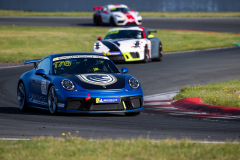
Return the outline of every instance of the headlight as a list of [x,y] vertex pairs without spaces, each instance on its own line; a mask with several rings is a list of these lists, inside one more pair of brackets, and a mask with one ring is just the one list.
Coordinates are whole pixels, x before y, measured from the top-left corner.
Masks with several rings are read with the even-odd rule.
[[98,42],[94,44],[94,48],[97,49],[99,49],[101,46],[102,45]]
[[69,91],[71,91],[75,89],[75,86],[73,82],[69,80],[65,79],[63,80],[62,80],[61,84],[63,88]]
[[129,79],[129,83],[130,87],[132,87],[134,89],[138,89],[140,85],[138,80],[136,78],[132,77]]

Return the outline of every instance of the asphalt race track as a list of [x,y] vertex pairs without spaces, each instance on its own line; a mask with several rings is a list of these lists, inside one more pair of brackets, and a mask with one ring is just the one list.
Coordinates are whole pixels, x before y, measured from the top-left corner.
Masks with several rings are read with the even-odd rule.
[[[229,32],[240,33],[240,18],[143,18],[143,26],[148,28],[155,29],[172,29],[193,30],[209,31],[224,32]],[[48,18],[40,17],[31,18],[11,17],[13,18],[7,17],[0,17],[0,26],[12,25],[19,26],[57,26],[80,27],[95,27],[92,18],[70,18],[60,17],[56,18],[52,17]],[[106,26],[104,27],[108,27],[110,26]]]
[[[38,136],[62,136],[60,134],[70,132],[75,134],[78,129],[80,137],[89,138],[128,138],[147,137],[156,139],[160,139],[168,137],[183,138],[191,138],[195,140],[204,140],[217,141],[229,139],[237,140],[240,135],[240,123],[236,122],[210,121],[191,119],[186,119],[176,118],[165,115],[150,115],[144,113],[135,117],[128,117],[121,114],[115,115],[79,115],[65,114],[58,116],[53,116],[44,111],[33,109],[28,112],[21,112],[18,108],[16,91],[18,78],[26,71],[30,70],[32,66],[27,67],[5,68],[0,69],[0,97],[1,101],[0,106],[0,138],[28,138]],[[190,52],[186,53],[170,54],[164,55],[164,60],[161,62],[150,62],[146,64],[118,64],[118,67],[125,66],[129,68],[131,74],[138,78],[142,85],[145,95],[149,95],[157,93],[166,92],[180,89],[183,86],[189,84],[203,84],[211,82],[223,81],[229,79],[240,78],[239,62],[240,56],[240,47],[217,50]]]
[[[0,68],[0,138],[29,138],[41,136],[52,136],[61,137],[63,133],[71,132],[72,135],[77,135],[75,131],[79,131],[78,136],[85,138],[136,138],[141,137],[145,138],[160,139],[171,137],[178,138],[190,138],[194,140],[220,141],[231,140],[238,140],[240,137],[240,122],[218,121],[212,121],[193,119],[176,118],[169,115],[155,114],[149,114],[143,113],[135,117],[128,117],[121,114],[103,114],[99,115],[69,114],[62,114],[58,116],[51,116],[48,111],[33,109],[27,112],[21,112],[18,107],[17,96],[16,92],[18,78],[25,72],[33,68],[30,66],[23,66],[25,67],[4,68]],[[139,63],[117,64],[120,69],[123,65],[129,69],[129,74],[131,74],[140,80],[143,90],[145,96],[165,92],[176,91],[185,85],[206,84],[212,82],[217,82],[240,78],[240,47],[234,47],[230,48],[190,52],[174,53],[164,55],[162,62],[150,62],[146,64]],[[239,32],[236,27],[232,32]],[[2,20],[0,17],[0,25],[3,25]],[[193,27],[188,29],[196,30]],[[224,31],[228,30],[227,26]]]

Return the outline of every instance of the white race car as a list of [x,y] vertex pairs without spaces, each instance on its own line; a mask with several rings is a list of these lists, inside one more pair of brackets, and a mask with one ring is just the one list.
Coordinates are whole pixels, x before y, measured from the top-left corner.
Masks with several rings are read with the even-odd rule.
[[93,20],[95,25],[106,24],[114,26],[116,25],[120,26],[129,25],[141,25],[142,23],[142,17],[139,15],[140,14],[132,9],[130,10],[126,5],[120,4],[116,4],[114,5],[109,5],[94,7],[95,12],[93,16]]
[[155,31],[146,30],[144,27],[117,27],[119,28],[114,28],[109,30],[103,41],[101,37],[99,37],[97,42],[93,44],[93,52],[103,54],[108,56],[112,61],[117,62],[142,61],[146,63],[150,59],[158,61],[162,61],[162,44],[159,38],[155,37],[150,33],[153,32],[157,32]]

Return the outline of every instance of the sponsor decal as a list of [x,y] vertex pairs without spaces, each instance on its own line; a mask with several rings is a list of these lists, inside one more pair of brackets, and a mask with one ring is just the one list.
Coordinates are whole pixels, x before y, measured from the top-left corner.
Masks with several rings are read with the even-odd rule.
[[115,97],[111,98],[96,98],[96,103],[120,103],[121,101],[119,97]]
[[109,52],[108,56],[109,55],[122,55],[122,53],[120,52]]
[[106,59],[110,59],[104,56],[90,55],[74,55],[72,56],[65,56],[54,58],[53,61],[61,60],[75,58],[97,58]]
[[101,46],[102,45],[98,42],[95,44],[94,45],[95,49],[99,49]]
[[119,30],[114,30],[116,31],[110,31],[106,34],[108,35],[112,34],[116,34],[119,33]]
[[80,80],[86,83],[89,83],[90,84],[104,86],[114,84],[116,81],[117,83],[117,78],[114,76],[110,74],[82,74],[80,75],[76,75]]
[[55,68],[61,67],[64,66],[71,66],[72,62],[70,61],[57,61],[59,62],[54,62],[53,64]]
[[124,13],[127,18],[129,23],[131,23],[135,22],[135,21],[134,17],[130,14],[128,13]]
[[41,96],[36,94],[30,93],[29,96],[29,100],[39,104],[46,105],[47,107],[47,100],[46,96]]

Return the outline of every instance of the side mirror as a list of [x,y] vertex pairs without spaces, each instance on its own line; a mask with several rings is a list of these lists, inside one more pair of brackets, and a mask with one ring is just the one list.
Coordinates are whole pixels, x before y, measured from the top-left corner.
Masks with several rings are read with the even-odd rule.
[[125,67],[122,67],[121,70],[122,74],[124,74],[128,73],[129,70]]
[[97,40],[101,41],[102,39],[102,37],[98,37]]
[[108,13],[107,9],[106,11],[105,9],[104,13]]
[[134,9],[131,9],[131,11],[134,11]]
[[154,35],[150,35],[152,34],[148,35],[148,38],[154,38]]
[[43,69],[39,69],[37,70],[36,70],[35,74],[38,75],[44,76],[45,78],[46,75],[44,70]]

